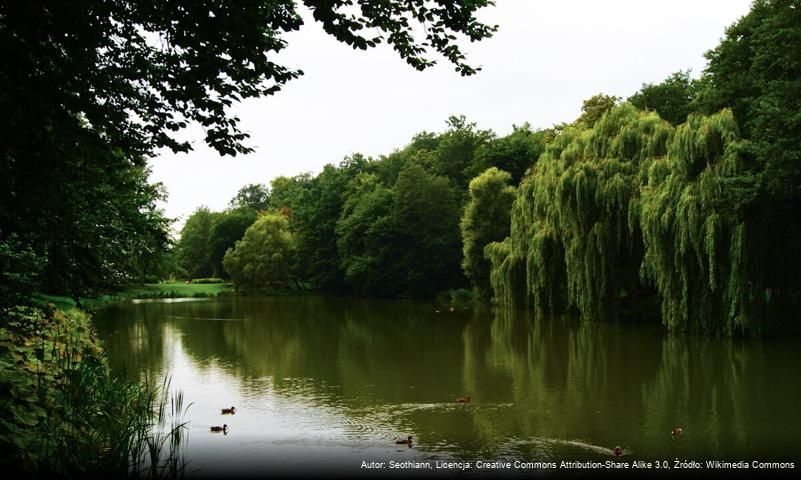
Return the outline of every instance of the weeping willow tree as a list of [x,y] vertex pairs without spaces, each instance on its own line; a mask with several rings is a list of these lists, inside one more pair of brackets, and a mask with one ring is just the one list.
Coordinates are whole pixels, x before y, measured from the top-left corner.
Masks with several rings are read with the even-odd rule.
[[506,305],[522,305],[525,301],[526,291],[524,287],[525,277],[524,264],[520,257],[514,254],[511,245],[511,240],[508,236],[503,242],[491,242],[484,247],[484,255],[491,265],[489,277],[492,290],[494,302]]
[[747,209],[757,195],[757,165],[745,152],[747,143],[740,139],[737,125],[730,109],[711,116],[691,115],[686,123],[678,126],[668,142],[666,155],[654,161],[647,170],[647,184],[643,185],[637,207],[646,252],[642,264],[642,277],[654,283],[660,295],[663,323],[671,329],[732,333],[759,333],[762,329],[759,317],[766,291],[755,270],[756,265],[749,257],[759,251],[759,235],[750,228],[747,221]]
[[788,328],[786,318],[793,295],[775,286],[773,279],[788,274],[764,264],[772,239],[754,207],[763,167],[754,157],[749,142],[740,138],[737,124],[730,110],[707,116],[694,114],[675,129],[654,112],[639,111],[628,103],[614,108],[593,124],[579,122],[567,128],[550,144],[519,188],[511,214],[511,235],[505,241],[489,244],[484,251],[492,266],[491,283],[497,303],[528,304],[540,312],[577,311],[583,319],[611,319],[619,316],[622,303],[656,290],[661,307],[662,321],[669,329],[728,334],[758,334],[772,329],[778,321]]
[[[499,270],[493,273],[493,285],[498,292],[515,291],[515,275],[502,272],[515,272],[516,262],[523,262],[526,300],[539,311],[577,310],[583,318],[603,319],[616,317],[621,299],[640,291],[639,274],[643,248],[638,224],[630,222],[631,212],[643,181],[642,167],[665,153],[665,144],[673,128],[653,112],[640,112],[630,105],[625,104],[614,109],[593,124],[581,122],[567,128],[548,146],[531,173],[522,183],[512,213],[511,235],[507,245],[508,254],[504,258],[500,244],[487,248],[491,263]],[[509,300],[499,296],[499,301]]]

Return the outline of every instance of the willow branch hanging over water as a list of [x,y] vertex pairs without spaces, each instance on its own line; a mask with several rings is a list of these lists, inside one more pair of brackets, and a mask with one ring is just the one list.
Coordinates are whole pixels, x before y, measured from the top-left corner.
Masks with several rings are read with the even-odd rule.
[[762,330],[756,309],[764,290],[748,263],[749,252],[756,253],[758,238],[746,238],[749,227],[745,219],[745,207],[753,202],[757,189],[756,167],[743,153],[746,142],[740,139],[737,125],[730,111],[724,110],[712,116],[691,115],[686,123],[678,126],[668,142],[667,155],[656,160],[648,170],[648,183],[642,189],[639,210],[640,224],[646,249],[642,270],[643,277],[654,282],[660,294],[663,322],[671,329],[710,331],[728,333],[756,333]]
[[621,303],[657,292],[664,324],[670,329],[728,333],[758,333],[763,331],[765,308],[772,294],[752,257],[760,250],[760,233],[746,222],[747,209],[756,196],[758,166],[744,153],[747,142],[741,139],[734,118],[728,109],[711,116],[692,115],[675,129],[654,112],[643,112],[623,103],[592,124],[581,122],[568,127],[550,144],[520,186],[512,209],[511,234],[504,242],[489,243],[484,252],[492,265],[491,282],[497,303],[528,304],[540,312],[577,311],[583,319],[612,319],[620,315]]

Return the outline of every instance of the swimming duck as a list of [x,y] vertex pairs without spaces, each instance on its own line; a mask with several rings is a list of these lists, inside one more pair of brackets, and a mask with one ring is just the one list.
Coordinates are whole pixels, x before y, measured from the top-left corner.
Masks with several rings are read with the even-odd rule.
[[235,414],[236,412],[236,410],[234,406],[233,406],[229,408],[223,408],[222,410],[222,414]]
[[676,426],[678,427],[674,427],[671,432],[671,435],[675,437],[681,435],[683,431],[682,427],[680,427]]
[[405,439],[396,439],[395,442],[396,444],[411,445],[412,443],[412,438],[414,438],[410,435]]
[[226,423],[222,426],[214,426],[210,427],[210,431],[215,432],[221,432],[225,434],[227,434],[228,427]]
[[464,397],[460,397],[456,399],[456,402],[459,403],[469,403],[471,402],[471,398],[470,396],[466,396]]
[[616,456],[621,456],[623,452],[623,449],[619,446],[615,446],[613,450],[613,454]]

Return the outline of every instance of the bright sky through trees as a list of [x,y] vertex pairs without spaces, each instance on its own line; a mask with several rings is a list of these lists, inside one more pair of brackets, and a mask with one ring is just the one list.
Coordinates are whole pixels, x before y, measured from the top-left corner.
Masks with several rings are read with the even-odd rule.
[[169,193],[166,214],[183,219],[201,204],[216,210],[224,209],[240,187],[250,183],[268,183],[274,176],[320,171],[325,163],[335,163],[355,152],[376,156],[404,146],[419,130],[443,131],[449,114],[463,114],[480,127],[504,135],[527,120],[537,129],[578,117],[582,101],[599,92],[628,98],[644,84],[660,82],[671,73],[689,68],[696,77],[705,65],[704,53],[717,45],[726,28],[749,10],[749,0],[662,1],[584,0],[548,1],[504,0],[482,12],[479,19],[500,26],[493,38],[463,48],[470,63],[484,68],[474,77],[462,77],[442,59],[436,67],[421,73],[411,68],[386,46],[358,52],[326,35],[304,10],[306,24],[298,31],[285,35],[289,45],[279,58],[287,65],[302,69],[306,74],[290,83],[276,96],[246,101],[232,109],[242,120],[241,128],[252,135],[246,143],[257,151],[247,156],[222,157],[202,143],[203,134],[199,127],[190,130],[194,151],[187,154],[162,153],[151,161],[154,181],[163,181]]

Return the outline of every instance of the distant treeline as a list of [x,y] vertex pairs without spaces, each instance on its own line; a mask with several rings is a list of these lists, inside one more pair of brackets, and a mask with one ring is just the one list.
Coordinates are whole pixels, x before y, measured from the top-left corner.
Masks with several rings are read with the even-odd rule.
[[[274,179],[269,186],[255,184],[244,187],[223,212],[213,212],[201,207],[187,219],[177,246],[178,262],[187,277],[216,276],[233,277],[238,287],[253,290],[261,286],[280,286],[299,281],[310,288],[375,296],[429,297],[444,289],[470,286],[460,265],[462,258],[460,219],[469,200],[468,183],[491,166],[503,169],[508,182],[517,183],[542,152],[545,144],[554,134],[553,130],[534,131],[527,125],[517,127],[507,136],[497,137],[492,132],[478,129],[462,117],[450,117],[445,133],[419,133],[406,148],[375,159],[356,154],[337,165],[327,165],[316,177],[309,174]],[[280,259],[287,268],[267,272],[268,265]],[[265,237],[281,229],[289,233],[282,239]],[[272,228],[247,230],[254,221],[258,225],[272,224]],[[257,243],[263,246],[260,254],[246,254]],[[241,239],[240,243],[226,258],[226,251]],[[506,208],[506,221],[492,220],[508,227],[508,212]],[[253,275],[261,276],[262,282],[249,281]]]
[[451,117],[445,133],[419,133],[405,148],[375,159],[356,154],[337,165],[327,165],[320,174],[275,178],[270,185],[245,186],[226,212],[196,211],[187,221],[177,248],[179,263],[188,276],[230,275],[241,290],[294,285],[375,296],[431,296],[442,290],[470,286],[480,298],[506,304],[526,305],[540,312],[574,312],[588,319],[614,319],[641,300],[653,297],[661,308],[661,320],[670,329],[735,334],[795,330],[801,299],[801,65],[796,58],[801,46],[801,13],[791,1],[755,1],[751,12],[730,28],[719,46],[707,54],[709,64],[698,81],[686,72],[677,72],[658,84],[648,84],[626,100],[600,94],[586,101],[577,121],[538,131],[525,124],[502,138],[459,117]]

